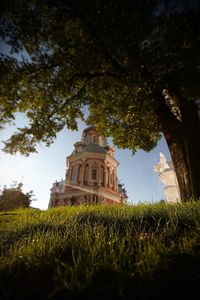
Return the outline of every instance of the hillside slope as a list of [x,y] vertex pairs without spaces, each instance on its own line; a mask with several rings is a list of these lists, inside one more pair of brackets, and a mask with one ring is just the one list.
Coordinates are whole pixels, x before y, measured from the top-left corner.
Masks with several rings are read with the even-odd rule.
[[144,204],[120,207],[97,206],[52,208],[46,211],[37,211],[28,209],[0,214],[0,299],[21,299],[141,299],[169,299],[175,296],[182,299],[193,299],[193,295],[199,291],[200,277],[200,202],[190,203],[173,205],[159,204]]

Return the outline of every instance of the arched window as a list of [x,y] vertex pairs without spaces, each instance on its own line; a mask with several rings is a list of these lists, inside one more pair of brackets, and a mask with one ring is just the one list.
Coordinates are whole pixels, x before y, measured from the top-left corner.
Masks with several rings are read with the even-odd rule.
[[113,186],[114,184],[114,171],[113,169],[111,177],[111,182]]
[[91,136],[88,134],[86,137],[86,144],[90,144],[91,142]]
[[98,163],[97,165],[96,161],[94,161],[91,166],[91,171],[90,176],[91,180],[97,181],[99,179],[98,168]]
[[97,178],[97,168],[93,168],[92,171],[92,175],[91,178],[92,176],[92,180],[96,180]]
[[78,172],[78,165],[74,165],[76,166],[73,166],[72,171],[71,181],[73,182],[77,182]]
[[98,138],[95,134],[93,137],[93,143],[96,144],[98,143]]
[[83,165],[79,164],[78,177],[79,184],[81,182],[82,170],[82,166]]

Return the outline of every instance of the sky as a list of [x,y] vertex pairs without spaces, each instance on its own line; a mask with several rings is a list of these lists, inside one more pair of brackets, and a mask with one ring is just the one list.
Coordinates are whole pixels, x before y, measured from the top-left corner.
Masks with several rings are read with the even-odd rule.
[[[65,178],[66,162],[66,157],[69,156],[74,149],[74,143],[81,140],[82,132],[87,126],[82,122],[78,123],[79,127],[79,131],[70,131],[66,129],[59,133],[54,143],[49,148],[43,144],[39,144],[37,148],[38,153],[30,154],[29,158],[18,154],[14,155],[6,154],[2,151],[3,145],[2,141],[8,139],[17,127],[22,127],[25,123],[25,119],[23,115],[17,115],[16,122],[16,126],[8,126],[3,130],[0,131],[0,189],[3,189],[5,185],[9,188],[15,182],[24,184],[22,189],[24,193],[28,192],[32,190],[35,196],[36,200],[31,203],[31,207],[36,207],[42,210],[47,210],[50,197],[50,192],[53,182],[58,181]],[[151,203],[159,201],[166,198],[163,192],[164,185],[160,182],[158,175],[154,170],[154,165],[158,163],[159,159],[159,153],[161,152],[165,155],[167,160],[172,160],[164,138],[161,138],[157,145],[152,151],[148,153],[139,149],[133,157],[131,151],[119,149],[115,146],[115,158],[119,161],[118,172],[118,180],[123,183],[128,195],[128,203],[132,204],[143,203]],[[109,144],[112,144],[112,140],[108,139]]]

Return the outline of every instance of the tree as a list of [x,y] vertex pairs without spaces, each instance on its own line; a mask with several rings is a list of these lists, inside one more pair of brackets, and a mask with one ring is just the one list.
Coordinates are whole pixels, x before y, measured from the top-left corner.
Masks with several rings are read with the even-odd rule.
[[[153,0],[124,1],[116,0],[91,0],[85,1],[77,0],[41,1],[35,0],[14,2],[10,0],[4,3],[1,21],[1,29],[5,42],[11,46],[14,55],[3,55],[1,63],[1,125],[13,120],[15,112],[25,112],[29,120],[29,125],[18,130],[5,144],[4,151],[14,154],[18,151],[26,155],[35,151],[37,142],[42,141],[49,147],[58,132],[66,126],[73,130],[77,129],[77,118],[86,118],[86,122],[95,124],[98,130],[113,138],[114,143],[120,147],[132,149],[133,153],[139,148],[149,152],[154,147],[163,133],[168,145],[177,175],[182,200],[185,201],[191,197],[200,197],[200,161],[199,157],[200,139],[200,120],[198,115],[197,102],[199,95],[200,49],[199,44],[200,36],[198,22],[200,15],[200,5],[198,1]],[[84,106],[89,108],[89,118],[84,116]],[[20,55],[20,59],[16,58],[16,54]]]
[[1,195],[0,196],[0,211],[8,211],[13,210],[19,208],[26,208],[30,207],[31,202],[33,199],[32,200],[33,194],[33,192],[31,191],[25,194],[22,191],[22,184],[18,184],[17,186],[9,188],[4,188]]

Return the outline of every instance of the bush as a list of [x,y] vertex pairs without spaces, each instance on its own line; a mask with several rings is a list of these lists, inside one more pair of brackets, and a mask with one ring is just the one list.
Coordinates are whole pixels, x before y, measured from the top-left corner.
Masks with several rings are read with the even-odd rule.
[[31,191],[25,194],[22,190],[22,188],[21,190],[22,184],[18,184],[16,187],[8,188],[5,187],[3,190],[1,195],[0,196],[0,211],[6,211],[13,210],[19,208],[28,208],[32,202],[33,192]]

